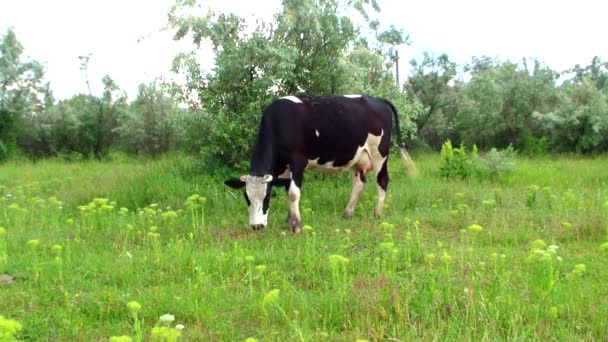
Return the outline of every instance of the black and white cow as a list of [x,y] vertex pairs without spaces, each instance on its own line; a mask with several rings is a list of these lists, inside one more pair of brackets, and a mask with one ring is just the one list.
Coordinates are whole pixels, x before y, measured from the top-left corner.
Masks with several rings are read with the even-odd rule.
[[393,116],[396,124],[398,142],[401,148],[402,156],[409,172],[415,170],[402,142],[399,129],[397,112],[394,106],[387,100],[365,95],[306,97],[287,96],[274,101],[264,110],[251,159],[249,174],[236,179],[225,180],[225,184],[236,189],[245,188],[245,197],[249,210],[249,223],[255,231],[266,226],[272,185],[283,186],[288,190],[289,206],[288,219],[293,233],[301,232],[301,219],[299,206],[304,170],[316,168],[338,171],[350,170],[353,175],[353,184],[352,195],[344,213],[344,218],[348,219],[352,216],[363,189],[366,173],[373,170],[377,179],[377,189],[378,199],[375,211],[377,217],[381,217],[389,178],[387,167]]

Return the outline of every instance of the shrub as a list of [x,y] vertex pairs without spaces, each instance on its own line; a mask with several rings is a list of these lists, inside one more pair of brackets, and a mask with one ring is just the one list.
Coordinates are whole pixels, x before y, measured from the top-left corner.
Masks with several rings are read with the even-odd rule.
[[524,139],[522,145],[524,146],[520,150],[521,153],[528,156],[541,156],[547,154],[548,151],[547,138],[544,136],[537,138],[531,135],[527,135]]
[[0,140],[0,161],[3,161],[8,158],[9,152],[7,148],[4,143]]
[[501,150],[494,148],[487,152],[483,158],[479,157],[476,145],[473,145],[471,153],[467,154],[465,146],[461,144],[460,148],[454,148],[448,139],[442,146],[441,153],[440,176],[450,179],[459,179],[464,180],[473,177],[479,177],[477,178],[487,177],[493,180],[497,180],[502,175],[510,172],[514,169],[515,165],[514,157],[516,152],[510,144],[508,148]]
[[489,151],[481,161],[483,168],[484,173],[492,179],[497,179],[501,174],[510,173],[514,169],[515,165],[514,159],[515,151],[511,145],[506,149],[500,150],[493,148]]
[[450,140],[448,140],[442,145],[441,154],[440,173],[442,177],[449,178],[467,179],[476,172],[475,160],[477,157],[477,149],[474,144],[471,155],[466,155],[466,148],[461,144],[460,148],[453,148]]

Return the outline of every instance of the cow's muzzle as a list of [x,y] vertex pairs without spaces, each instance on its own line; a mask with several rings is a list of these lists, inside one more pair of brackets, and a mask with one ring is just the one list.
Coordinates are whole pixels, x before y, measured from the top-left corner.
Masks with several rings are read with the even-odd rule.
[[251,226],[253,230],[260,230],[264,228],[266,226],[263,224],[252,224]]

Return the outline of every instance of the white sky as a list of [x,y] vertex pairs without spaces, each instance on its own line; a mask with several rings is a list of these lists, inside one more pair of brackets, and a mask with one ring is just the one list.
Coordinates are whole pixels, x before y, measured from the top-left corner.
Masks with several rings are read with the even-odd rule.
[[[423,51],[428,51],[437,55],[444,52],[454,61],[460,64],[470,61],[471,57],[485,55],[518,61],[523,57],[536,57],[558,72],[578,64],[588,65],[594,55],[608,61],[608,26],[604,15],[608,12],[608,2],[587,0],[568,1],[510,0],[378,0],[382,11],[379,16],[382,27],[394,25],[410,35],[412,45],[399,48],[402,73],[406,75],[411,58],[420,59]],[[30,57],[45,64],[46,76],[57,99],[62,99],[87,91],[78,56],[92,53],[89,65],[89,76],[94,94],[100,95],[102,75],[109,74],[121,88],[127,91],[130,101],[135,98],[138,84],[150,81],[159,76],[171,77],[170,69],[172,57],[179,51],[188,51],[192,45],[188,43],[174,43],[171,38],[171,33],[158,31],[164,26],[171,0],[0,0],[0,33],[5,34],[7,27],[14,27],[18,39],[25,48],[24,57]],[[233,11],[244,17],[260,16],[268,20],[279,10],[280,0],[206,0],[212,7],[226,11]],[[140,37],[146,38],[138,43]]]

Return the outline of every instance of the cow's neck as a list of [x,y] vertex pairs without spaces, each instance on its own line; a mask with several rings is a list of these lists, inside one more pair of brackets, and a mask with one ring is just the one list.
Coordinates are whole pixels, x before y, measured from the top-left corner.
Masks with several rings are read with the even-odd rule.
[[273,146],[274,138],[273,133],[266,121],[262,119],[262,121],[256,140],[250,165],[250,175],[261,176],[269,174],[273,174],[275,158],[275,150]]

